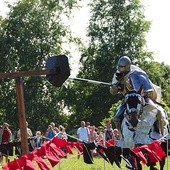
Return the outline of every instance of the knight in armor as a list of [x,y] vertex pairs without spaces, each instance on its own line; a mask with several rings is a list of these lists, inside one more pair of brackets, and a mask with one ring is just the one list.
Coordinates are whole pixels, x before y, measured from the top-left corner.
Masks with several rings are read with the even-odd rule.
[[[144,71],[140,68],[134,65],[132,65],[130,58],[126,56],[122,56],[118,61],[117,68],[117,70],[113,77],[112,81],[112,85],[110,88],[110,93],[113,95],[118,93],[122,93],[125,95],[127,91],[128,89],[128,91],[133,89],[137,91],[138,91],[142,86],[143,90],[142,94],[145,100],[145,104],[146,103],[153,106],[155,109],[155,102],[160,102],[161,94],[161,88],[153,84],[149,78],[148,77],[145,71]],[[124,100],[123,100],[121,104],[118,106],[117,111],[113,118],[114,123],[116,127],[120,132],[121,123],[123,119],[123,114],[126,108],[126,106]]]

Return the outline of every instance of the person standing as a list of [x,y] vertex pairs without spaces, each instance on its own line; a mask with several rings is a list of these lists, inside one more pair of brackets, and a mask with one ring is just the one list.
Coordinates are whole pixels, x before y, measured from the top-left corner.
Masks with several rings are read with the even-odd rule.
[[53,130],[54,130],[56,134],[59,133],[59,129],[54,122],[51,122],[50,125],[51,125]]
[[0,152],[1,152],[4,157],[5,155],[6,161],[7,162],[8,162],[8,158],[9,154],[11,155],[13,155],[9,153],[14,151],[10,150],[12,149],[11,146],[12,145],[9,145],[12,134],[11,130],[9,129],[9,125],[8,123],[4,123],[2,127],[2,132],[1,147]]
[[[31,130],[28,126],[28,122],[26,122],[26,124],[27,130],[26,128],[27,132],[27,137],[28,139],[34,136],[33,135],[33,134]],[[21,139],[20,129],[19,129],[17,134],[17,138],[20,139]]]
[[79,141],[84,142],[89,142],[90,136],[90,132],[88,128],[86,126],[85,121],[81,121],[81,128],[80,126],[77,130],[77,134]]
[[116,129],[113,129],[114,137],[115,143],[116,145],[119,139],[120,141],[120,135],[118,129],[114,128]]
[[105,141],[112,139],[114,139],[114,135],[112,125],[110,120],[106,123],[106,127],[104,131],[105,135]]
[[[28,127],[28,123],[26,120],[26,128],[27,134],[28,144],[29,150],[30,152],[34,150],[32,142],[32,140],[31,140],[33,136],[32,130]],[[20,128],[17,133],[17,136],[18,140],[19,140],[17,145],[18,149],[16,150],[19,150],[15,152],[20,155],[22,154],[22,153],[21,149],[22,151],[21,147],[21,135]]]
[[97,136],[96,128],[95,125],[92,125],[90,129],[90,137],[89,141],[92,142],[96,142]]
[[98,127],[98,128],[96,141],[98,142],[102,142],[104,137],[103,131],[103,127],[101,126]]
[[43,143],[45,139],[42,134],[41,131],[36,131],[36,134],[33,139],[33,143],[34,149],[37,148],[41,147],[41,146]]
[[49,125],[48,127],[45,135],[48,141],[52,139],[57,133],[56,132],[53,128],[52,125]]

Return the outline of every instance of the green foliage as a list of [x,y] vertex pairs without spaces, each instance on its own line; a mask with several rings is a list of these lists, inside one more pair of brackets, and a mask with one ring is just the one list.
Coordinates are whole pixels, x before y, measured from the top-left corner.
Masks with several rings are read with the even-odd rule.
[[[169,111],[170,103],[170,89],[169,82],[170,68],[166,65],[157,63],[152,61],[152,53],[145,50],[145,33],[149,31],[150,22],[146,21],[144,14],[144,8],[139,1],[126,1],[122,0],[108,1],[98,0],[90,2],[91,10],[91,18],[89,24],[87,35],[89,39],[89,43],[87,48],[83,48],[80,40],[71,36],[69,28],[63,22],[64,17],[69,18],[70,13],[77,3],[76,0],[57,1],[53,0],[20,0],[14,6],[10,6],[10,12],[6,18],[0,18],[0,55],[1,59],[0,68],[1,73],[8,72],[25,71],[30,70],[41,69],[45,67],[45,61],[49,55],[65,53],[66,54],[70,53],[62,48],[63,43],[71,41],[78,44],[82,53],[80,61],[82,66],[78,75],[78,77],[107,82],[111,82],[112,76],[116,69],[116,64],[120,55],[126,55],[130,56],[133,62],[139,64],[148,74],[151,80],[156,84],[162,87],[163,100]],[[45,77],[23,77],[24,87],[24,94],[27,120],[31,129],[36,130],[46,130],[48,123],[52,121],[65,126],[70,130],[79,126],[81,120],[89,121],[93,124],[97,126],[112,118],[118,101],[123,97],[119,95],[112,96],[109,92],[109,86],[96,85],[79,82],[71,82],[57,89],[47,82]],[[18,122],[15,79],[0,79],[0,99],[1,105],[0,118],[1,122],[6,121],[11,124],[14,130],[18,129]],[[63,112],[66,106],[72,114],[68,116]]]
[[[63,40],[70,39],[70,32],[67,27],[63,22],[63,17],[69,17],[72,8],[74,8],[76,1],[74,0],[59,1],[53,0],[48,1],[44,0],[20,0],[15,5],[10,7],[10,11],[7,17],[1,20],[0,25],[0,55],[1,59],[0,68],[0,72],[10,72],[34,70],[40,70],[44,69],[46,60],[49,55],[65,53],[66,52],[62,47]],[[46,77],[23,77],[24,85],[24,92],[26,113],[26,117],[30,127],[33,131],[38,130],[46,130],[48,123],[52,121],[66,125],[67,123],[68,116],[62,113],[65,106],[63,103],[63,97],[61,97],[63,87],[57,89],[47,82]],[[18,129],[18,121],[16,97],[15,82],[13,79],[2,79],[0,86],[1,95],[0,98],[1,108],[3,111],[4,120],[12,124],[14,130]]]
[[146,70],[147,73],[149,77],[152,81],[155,84],[161,87],[162,89],[162,98],[164,103],[165,101],[165,105],[167,105],[166,110],[167,109],[170,110],[167,107],[170,107],[170,76],[169,77],[170,73],[170,67],[164,64],[165,63],[160,63],[153,61],[149,62],[141,62],[140,64],[143,69]]
[[[95,1],[91,1],[90,5],[91,7],[91,17],[88,29],[88,36],[90,40],[87,48],[82,51],[81,59],[80,59],[82,66],[78,75],[78,77],[94,80],[106,82],[111,82],[112,77],[115,71],[118,58],[122,55],[127,55],[131,57],[133,61],[139,62],[149,58],[151,58],[151,53],[144,50],[145,44],[145,33],[149,30],[150,22],[146,21],[143,12],[143,7],[140,3],[140,1],[108,1],[99,0]],[[75,124],[79,124],[80,120],[85,119],[83,120],[89,121],[98,126],[100,122],[104,119],[110,118],[110,113],[108,112],[113,103],[117,102],[122,96],[117,95],[113,97],[109,92],[109,87],[93,85],[91,83],[90,85],[82,82],[75,82],[74,85],[68,86],[67,91],[68,96],[66,100],[72,110],[73,114],[71,115],[71,119]]]

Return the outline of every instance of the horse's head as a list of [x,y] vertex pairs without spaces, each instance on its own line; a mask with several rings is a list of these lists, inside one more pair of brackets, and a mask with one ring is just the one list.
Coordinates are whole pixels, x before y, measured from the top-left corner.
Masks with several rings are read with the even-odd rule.
[[126,111],[126,116],[129,122],[133,127],[133,128],[137,126],[141,112],[142,112],[144,103],[145,103],[144,99],[141,95],[142,90],[142,86],[138,91],[134,90],[132,90],[128,91],[126,95],[125,95]]

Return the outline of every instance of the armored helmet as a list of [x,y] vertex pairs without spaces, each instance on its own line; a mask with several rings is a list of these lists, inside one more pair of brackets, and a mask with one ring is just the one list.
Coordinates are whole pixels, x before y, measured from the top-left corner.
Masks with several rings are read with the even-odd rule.
[[122,68],[124,68],[123,71],[124,72],[126,72],[130,71],[131,62],[130,58],[126,56],[124,56],[120,57],[120,59],[118,61],[118,62],[117,66],[119,71],[122,72],[122,71],[119,70]]

